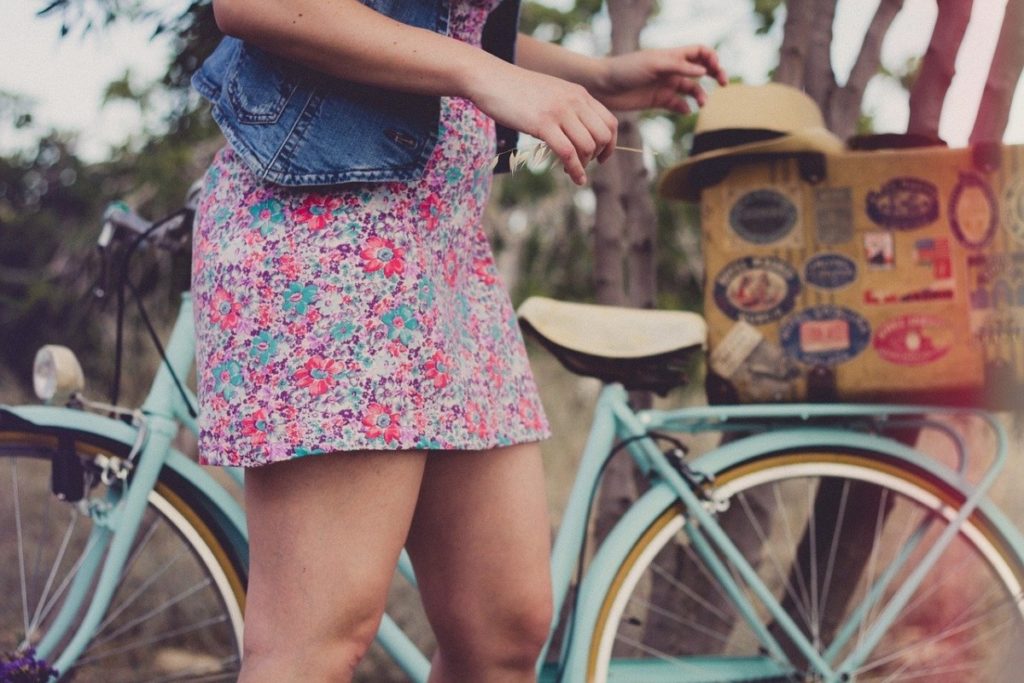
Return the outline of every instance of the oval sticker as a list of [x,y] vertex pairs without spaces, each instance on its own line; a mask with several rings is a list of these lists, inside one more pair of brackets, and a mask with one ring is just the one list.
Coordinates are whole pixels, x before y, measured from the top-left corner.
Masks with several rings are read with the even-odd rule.
[[714,299],[719,308],[733,320],[742,320],[755,325],[765,324],[777,320],[793,309],[800,286],[799,278],[794,268],[787,262],[775,257],[745,257],[733,261],[727,265],[716,275],[714,283]]
[[797,221],[797,206],[779,191],[768,189],[759,189],[744,194],[735,202],[730,210],[729,222],[734,231],[743,239],[754,244],[769,244],[780,240],[791,232]]
[[996,231],[997,223],[997,210],[996,199],[991,188],[984,178],[973,172],[962,172],[950,196],[949,203],[949,220],[953,233],[962,244],[971,248],[980,248],[986,246],[992,239]]
[[908,366],[922,365],[934,362],[945,356],[952,347],[953,336],[949,322],[936,316],[924,315],[904,315],[883,322],[875,331],[873,347],[881,358],[893,364]]
[[922,227],[936,221],[939,215],[939,195],[937,187],[932,183],[921,178],[909,177],[897,177],[886,182],[879,190],[869,192],[866,197],[866,212],[873,222],[888,229],[909,230]]
[[851,283],[857,278],[857,267],[853,260],[843,255],[832,253],[827,253],[812,257],[804,264],[804,281],[823,289],[838,289]]
[[823,305],[805,309],[786,320],[780,330],[780,342],[788,355],[805,364],[830,366],[845,362],[855,357],[866,348],[871,336],[871,328],[867,320],[852,310],[834,305]]

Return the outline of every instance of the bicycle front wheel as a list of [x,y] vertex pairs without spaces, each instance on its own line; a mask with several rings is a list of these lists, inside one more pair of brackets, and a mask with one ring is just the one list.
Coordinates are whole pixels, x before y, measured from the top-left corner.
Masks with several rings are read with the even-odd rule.
[[[79,682],[206,681],[235,680],[240,665],[242,621],[246,575],[244,550],[238,537],[200,490],[166,467],[152,493],[113,599],[84,652],[69,670],[59,672],[61,679]],[[61,444],[71,444],[88,471],[97,474],[90,465],[99,455],[125,457],[126,445],[95,435],[57,429],[43,433],[16,429],[0,431],[0,551],[5,560],[0,566],[0,590],[5,608],[0,609],[0,652],[23,652],[43,646],[37,657],[53,663],[73,635],[95,590],[99,570],[91,559],[101,555],[107,540],[95,530],[103,525],[112,492],[94,476],[81,503],[63,503],[50,493],[51,464]]]
[[[885,605],[957,513],[964,495],[950,486],[879,453],[812,451],[760,455],[716,474],[713,494],[720,524],[818,653],[835,668],[872,636]],[[709,563],[687,532],[685,511],[675,502],[654,519],[622,564],[605,599],[591,644],[588,681],[674,681],[821,680],[807,659],[742,582],[734,568],[727,568],[749,607],[745,615],[709,568],[725,557],[716,552]],[[875,681],[927,681],[931,683],[1019,681],[1024,643],[1024,611],[1021,592],[1024,563],[992,522],[979,509],[962,526],[878,643],[840,672],[838,680]],[[775,637],[782,651],[769,656],[757,630]]]

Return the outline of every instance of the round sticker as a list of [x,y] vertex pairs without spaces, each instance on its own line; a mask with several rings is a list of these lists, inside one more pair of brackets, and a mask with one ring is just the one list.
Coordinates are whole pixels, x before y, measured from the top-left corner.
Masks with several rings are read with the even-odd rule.
[[729,216],[730,225],[737,234],[746,241],[756,244],[768,244],[778,241],[790,233],[796,224],[797,218],[797,206],[779,191],[768,189],[759,189],[744,194],[733,204]]
[[839,254],[827,253],[812,257],[804,265],[804,278],[806,282],[823,289],[838,289],[851,283],[857,278],[857,266],[853,260]]
[[966,246],[973,248],[980,248],[986,246],[994,236],[997,225],[997,207],[994,193],[984,178],[973,172],[962,172],[950,196],[949,205],[949,219],[952,230],[957,239]]
[[733,320],[743,320],[754,325],[765,324],[778,319],[793,309],[796,297],[800,289],[799,278],[795,270],[789,263],[774,257],[745,257],[731,262],[716,275],[714,283],[714,299],[718,307]]
[[949,321],[935,316],[925,315],[904,315],[883,322],[875,331],[873,346],[880,357],[893,364],[909,366],[923,365],[934,362],[944,357],[953,345],[953,337]]
[[823,305],[806,309],[792,316],[784,322],[780,330],[780,342],[788,355],[805,364],[830,366],[845,362],[855,357],[865,349],[871,337],[871,328],[867,320],[852,310],[834,305]]

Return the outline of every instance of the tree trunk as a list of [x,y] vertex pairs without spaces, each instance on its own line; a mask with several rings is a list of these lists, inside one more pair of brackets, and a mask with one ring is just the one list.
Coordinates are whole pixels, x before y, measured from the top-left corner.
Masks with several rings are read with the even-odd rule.
[[592,179],[592,187],[595,194],[594,255],[594,275],[595,295],[598,303],[613,305],[626,305],[626,293],[624,263],[624,240],[625,210],[620,201],[622,181],[613,164],[607,163],[594,169],[590,175]]
[[836,0],[815,0],[809,8],[810,12],[809,27],[810,33],[807,37],[807,63],[804,73],[804,86],[807,94],[819,104],[823,111],[827,111],[828,105],[837,87],[831,59],[831,47],[836,6]]
[[803,89],[805,81],[805,72],[808,59],[809,40],[811,33],[811,23],[813,0],[787,0],[786,5],[787,11],[779,62],[773,77],[774,81]]
[[976,119],[970,138],[972,144],[985,141],[1000,141],[1003,137],[1007,126],[1014,93],[1024,67],[1024,0],[1008,0],[1000,32]]
[[941,113],[946,95],[955,72],[955,61],[972,12],[973,0],[938,0],[938,14],[930,43],[924,56],[919,73],[910,91],[908,133],[938,139]]
[[[642,157],[634,153],[619,151],[593,173],[596,201],[595,238],[595,270],[598,303],[650,305],[654,297],[653,232],[655,228],[655,213]],[[627,458],[619,458],[607,468],[599,499],[594,531],[596,539],[602,539],[617,521],[636,495],[632,464]],[[646,24],[654,6],[653,0],[608,0],[607,4],[611,22],[611,54],[625,54],[638,48],[640,32]],[[636,115],[619,115],[619,146],[641,147]],[[629,244],[628,263],[628,285],[625,274],[626,253],[623,247],[627,239]]]

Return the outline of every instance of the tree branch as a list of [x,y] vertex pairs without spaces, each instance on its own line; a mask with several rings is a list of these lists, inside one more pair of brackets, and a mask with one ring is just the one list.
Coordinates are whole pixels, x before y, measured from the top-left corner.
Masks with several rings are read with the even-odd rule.
[[854,134],[860,113],[864,91],[871,78],[878,73],[881,65],[881,45],[894,19],[902,8],[904,0],[882,0],[866,32],[861,48],[846,84],[836,92],[829,102],[825,113],[826,123],[831,130],[839,136],[845,138]]
[[1003,138],[1007,126],[1014,93],[1024,67],[1024,0],[1008,0],[1000,32],[973,129],[969,139],[972,144],[982,141],[998,141]]
[[930,42],[923,59],[919,73],[910,90],[908,133],[938,138],[940,117],[945,97],[955,72],[955,61],[972,12],[973,0],[938,0],[938,14]]

